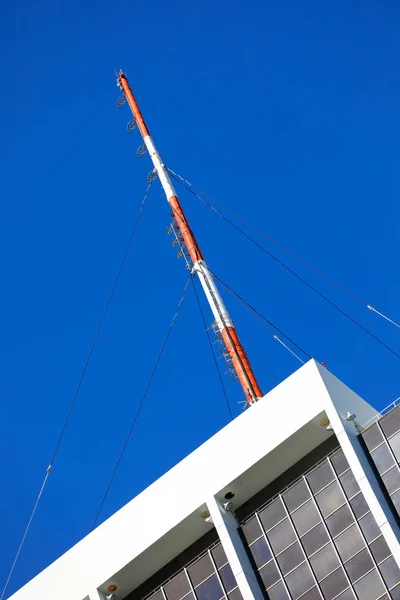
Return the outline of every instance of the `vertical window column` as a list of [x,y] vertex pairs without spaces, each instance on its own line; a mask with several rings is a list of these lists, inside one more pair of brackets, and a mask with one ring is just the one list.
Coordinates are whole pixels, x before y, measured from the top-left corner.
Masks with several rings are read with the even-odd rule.
[[364,442],[387,491],[399,515],[400,515],[400,424],[400,406],[398,406],[379,421],[374,424],[364,431],[362,435]]
[[106,595],[100,591],[99,590],[95,590],[89,594],[89,596],[83,600],[106,600]]
[[356,435],[351,435],[343,425],[340,431],[335,431],[337,438],[357,482],[374,517],[389,547],[398,566],[400,567],[400,531],[395,519],[378,483],[366,456]]
[[238,529],[239,525],[234,515],[225,511],[219,502],[215,497],[210,497],[207,501],[207,506],[215,528],[217,532],[228,561],[238,585],[240,591],[244,600],[264,600],[264,595],[259,585],[248,556],[241,539]]

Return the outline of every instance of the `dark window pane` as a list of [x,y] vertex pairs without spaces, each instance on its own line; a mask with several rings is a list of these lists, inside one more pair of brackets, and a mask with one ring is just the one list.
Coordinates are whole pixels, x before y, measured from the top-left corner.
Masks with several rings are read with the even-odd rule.
[[194,563],[188,570],[189,576],[191,580],[193,587],[197,586],[213,573],[215,572],[215,570],[209,555],[207,554]]
[[395,464],[394,460],[386,444],[383,444],[371,453],[372,458],[379,473],[381,474],[386,471]]
[[270,600],[289,600],[289,597],[285,588],[282,582],[278,583],[268,590],[268,596]]
[[328,516],[338,508],[345,502],[345,498],[339,485],[336,481],[332,483],[321,492],[314,497],[324,517]]
[[316,527],[304,536],[301,540],[306,553],[309,556],[318,550],[328,542],[329,538],[325,528],[322,523]]
[[397,586],[397,587],[390,590],[390,598],[393,600],[400,600],[400,586]]
[[293,512],[291,516],[299,536],[303,535],[321,521],[321,518],[315,505],[313,500],[309,500],[309,501],[294,512]]
[[341,567],[327,577],[327,578],[320,582],[320,586],[324,596],[325,600],[331,600],[348,587],[348,581]]
[[261,521],[266,531],[270,529],[276,525],[280,521],[286,517],[286,513],[282,502],[280,498],[278,498],[260,512],[259,515]]
[[301,597],[301,600],[321,600],[321,595],[317,587],[314,587]]
[[348,506],[343,506],[325,520],[326,524],[332,536],[334,537],[339,534],[343,531],[354,522],[354,518]]
[[357,483],[351,470],[350,470],[340,477],[341,486],[342,485],[347,498],[351,498],[360,491],[359,485]]
[[295,600],[304,593],[312,587],[315,583],[310,569],[307,563],[304,563],[284,578],[288,586],[290,592]]
[[358,522],[365,537],[368,543],[369,543],[380,535],[382,534],[371,512],[365,516],[358,520]]
[[362,433],[362,436],[366,445],[370,452],[372,451],[384,441],[384,439],[378,424],[374,424],[368,429]]
[[305,560],[304,554],[298,542],[297,542],[288,548],[277,557],[277,561],[282,572],[284,576]]
[[357,596],[360,600],[375,600],[385,593],[384,586],[376,570],[374,569],[354,585]]
[[230,591],[237,586],[236,580],[234,576],[231,568],[229,564],[227,564],[219,570],[219,574],[222,580],[225,589],[228,593]]
[[345,456],[342,450],[337,451],[334,455],[330,457],[330,459],[333,465],[335,471],[338,476],[339,476],[343,473],[348,469],[349,469],[349,465]]
[[314,494],[315,494],[323,488],[328,484],[334,480],[334,474],[331,467],[329,462],[326,461],[313,471],[307,476],[307,480]]
[[379,423],[382,428],[385,435],[389,437],[395,433],[400,430],[400,406],[397,406],[380,420]]
[[328,544],[317,553],[310,558],[310,562],[315,575],[316,575],[318,582],[325,577],[330,573],[340,566],[339,560],[333,548],[332,544]]
[[377,539],[370,545],[370,549],[373,556],[377,563],[381,562],[390,556],[390,550],[383,536],[382,536]]
[[276,554],[280,552],[296,540],[296,536],[293,528],[289,520],[287,519],[279,524],[267,534],[269,540],[273,550]]
[[389,443],[390,446],[398,462],[399,461],[400,463],[400,432],[399,432],[394,435],[394,436],[390,438]]
[[269,549],[266,541],[264,537],[263,537],[258,540],[252,545],[250,547],[251,551],[257,567],[260,567],[271,559],[271,553]]
[[350,579],[353,583],[359,579],[374,567],[374,564],[371,558],[367,549],[364,549],[352,558],[345,564],[345,568],[348,574]]
[[269,563],[262,568],[259,572],[262,579],[266,588],[270,587],[280,579],[280,575],[278,570],[274,561],[270,561]]
[[360,533],[356,524],[355,524],[349,528],[335,538],[335,544],[337,548],[339,555],[344,563],[358,552],[364,547],[365,547],[365,543]]
[[290,513],[297,508],[302,504],[307,501],[310,497],[310,493],[304,480],[302,479],[283,494],[283,498],[286,505]]
[[399,469],[397,465],[396,465],[382,476],[382,480],[389,494],[393,493],[400,488],[400,474]]
[[196,588],[195,592],[198,600],[218,600],[223,597],[224,593],[221,586],[216,574],[215,574],[209,578]]
[[353,510],[357,519],[361,518],[364,515],[369,512],[369,508],[365,499],[362,493],[359,493],[358,495],[353,498],[350,502],[351,507]]
[[391,557],[388,559],[380,565],[379,564],[379,569],[386,584],[390,588],[396,585],[400,580],[400,572],[398,567],[393,557]]
[[391,499],[398,513],[400,514],[400,491],[398,491],[391,495]]
[[212,553],[213,559],[217,567],[218,568],[219,568],[228,562],[226,557],[225,552],[221,544],[217,545],[212,551]]
[[243,598],[239,588],[236,588],[235,590],[230,593],[229,594],[228,596],[229,600],[243,600]]
[[183,570],[182,572],[178,575],[164,587],[164,590],[168,600],[178,600],[190,592],[191,590],[186,574]]
[[241,527],[248,543],[249,544],[260,537],[262,535],[262,531],[258,521],[256,517],[254,517]]
[[[355,596],[353,591],[349,588],[339,596],[336,600],[355,600]],[[384,600],[383,598],[382,600]]]

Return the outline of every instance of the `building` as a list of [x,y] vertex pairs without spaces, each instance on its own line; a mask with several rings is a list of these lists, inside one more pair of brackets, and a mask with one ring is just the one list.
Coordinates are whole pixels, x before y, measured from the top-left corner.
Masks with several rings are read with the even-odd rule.
[[12,596],[12,600],[206,600],[298,600],[400,599],[400,531],[397,510],[400,506],[400,406],[382,417],[375,410],[324,368],[311,360],[183,460]]

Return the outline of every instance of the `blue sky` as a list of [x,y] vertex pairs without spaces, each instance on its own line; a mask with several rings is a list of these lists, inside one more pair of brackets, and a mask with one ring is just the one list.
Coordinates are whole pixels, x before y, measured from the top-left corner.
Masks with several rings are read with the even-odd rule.
[[[0,583],[5,580],[58,436],[145,189],[150,160],[135,158],[140,135],[127,135],[128,108],[117,110],[114,69],[125,69],[166,164],[387,314],[400,320],[398,263],[400,98],[399,41],[400,10],[397,2],[375,0],[211,2],[207,0],[134,2],[31,2],[20,0],[0,7],[0,35],[2,136],[0,241],[2,292],[1,296],[0,393],[2,495],[0,499]],[[165,234],[171,218],[157,181],[149,198],[82,390],[44,495],[8,590],[13,592],[85,535],[89,530],[186,280],[186,272]],[[399,360],[366,336],[187,194],[180,195],[211,269],[374,406],[383,407],[399,396]],[[142,413],[102,513],[103,520],[230,420],[193,295],[188,293]],[[224,295],[265,393],[299,367],[297,361],[279,346],[233,299]],[[391,346],[400,351],[400,332],[272,247],[265,245]],[[233,412],[240,414],[242,395],[239,385],[224,378]]]

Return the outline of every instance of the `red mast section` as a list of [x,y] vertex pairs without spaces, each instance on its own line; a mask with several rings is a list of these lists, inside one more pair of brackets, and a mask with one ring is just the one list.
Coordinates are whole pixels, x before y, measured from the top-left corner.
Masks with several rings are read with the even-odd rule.
[[249,360],[237,334],[236,330],[215,284],[214,279],[206,264],[202,253],[188,222],[173,186],[167,170],[155,146],[125,74],[121,70],[118,75],[117,84],[123,92],[131,110],[136,123],[160,181],[186,248],[193,263],[193,272],[197,273],[215,319],[219,331],[235,371],[245,393],[249,405],[263,396],[252,369]]

